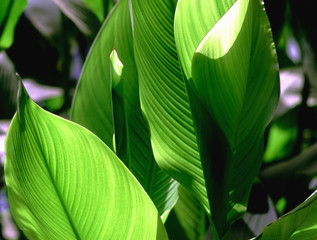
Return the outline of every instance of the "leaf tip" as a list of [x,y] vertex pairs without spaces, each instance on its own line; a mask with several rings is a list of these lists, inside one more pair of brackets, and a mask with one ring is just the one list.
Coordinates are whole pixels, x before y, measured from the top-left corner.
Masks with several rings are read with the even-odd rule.
[[115,88],[119,83],[121,79],[123,67],[124,67],[123,64],[119,58],[117,53],[115,49],[115,47],[110,54],[109,56],[111,65],[111,71],[112,83],[112,87]]
[[17,109],[19,121],[21,122],[23,118],[25,106],[27,101],[29,98],[29,96],[24,86],[21,78],[18,73],[16,73],[17,79],[19,82],[18,90],[17,95]]

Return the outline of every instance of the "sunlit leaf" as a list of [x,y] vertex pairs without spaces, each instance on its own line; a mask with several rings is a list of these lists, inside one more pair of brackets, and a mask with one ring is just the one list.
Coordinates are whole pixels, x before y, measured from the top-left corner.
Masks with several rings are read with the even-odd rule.
[[199,44],[205,36],[210,30],[228,10],[233,4],[237,0],[205,0],[195,1],[194,5],[192,0],[179,0],[177,6],[175,14],[175,21],[174,25],[175,31],[175,40],[181,64],[185,75],[187,79],[191,78],[191,67],[192,59],[194,55],[195,51]]
[[159,168],[153,157],[148,127],[140,108],[137,71],[134,60],[132,28],[129,11],[128,0],[123,0],[117,4],[109,17],[105,22],[92,47],[89,55],[86,61],[76,92],[72,110],[72,120],[81,124],[89,129],[97,135],[109,146],[114,149],[117,155],[126,165],[137,178],[157,207],[160,215],[172,208],[175,204],[177,200],[177,183]]
[[196,118],[199,142],[203,164],[207,174],[206,183],[211,206],[211,215],[219,238],[223,238],[233,222],[242,216],[246,209],[249,192],[259,169],[262,160],[264,131],[276,107],[279,96],[279,81],[276,54],[267,17],[259,1],[238,0],[208,33],[199,45],[194,56],[192,64],[192,78],[188,81],[193,91],[193,108],[197,107]]
[[9,201],[13,216],[19,227],[29,239],[167,239],[166,233],[155,206],[137,180],[108,147],[97,137],[85,128],[44,111],[29,98],[21,83],[18,112],[12,120],[8,133],[6,143],[5,176],[8,189]]
[[161,1],[139,0],[132,0],[132,9],[134,28],[134,43],[135,57],[140,84],[140,99],[142,109],[150,126],[152,147],[155,158],[161,168],[185,187],[189,189],[199,200],[207,213],[211,213],[206,190],[203,170],[198,149],[196,136],[189,101],[182,75],[174,41],[173,26],[175,6],[172,1],[167,0]]
[[0,50],[8,48],[12,45],[14,37],[14,30],[19,18],[27,4],[27,0],[1,0],[0,3]]

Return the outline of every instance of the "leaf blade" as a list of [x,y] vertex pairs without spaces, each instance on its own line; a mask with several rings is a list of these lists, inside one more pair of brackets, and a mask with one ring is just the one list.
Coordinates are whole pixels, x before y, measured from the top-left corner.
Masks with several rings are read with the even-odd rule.
[[49,239],[90,239],[127,238],[156,239],[157,234],[167,238],[164,228],[154,205],[143,189],[135,178],[107,146],[98,138],[86,129],[78,125],[46,112],[30,100],[22,86],[19,102],[19,111],[12,121],[7,137],[6,148],[5,175],[9,193],[9,199],[13,215],[19,226],[30,240],[42,238]]
[[144,0],[132,0],[132,8],[134,27],[134,43],[135,57],[140,84],[140,95],[141,107],[149,123],[151,134],[151,142],[155,159],[161,168],[165,170],[168,174],[181,183],[197,196],[202,203],[206,212],[210,212],[209,204],[205,186],[204,173],[201,164],[191,110],[177,55],[173,32],[173,24],[175,5],[170,1],[163,1],[155,2]]
[[5,0],[0,2],[0,50],[6,49],[10,47],[12,45],[14,38],[14,30],[19,18],[27,4],[27,0],[19,0],[11,1]]
[[[212,218],[220,238],[224,237],[232,223],[243,215],[246,209],[248,197],[253,182],[260,167],[263,148],[263,139],[264,131],[276,107],[279,96],[279,83],[276,54],[268,20],[262,7],[258,1],[250,1],[238,0],[207,34],[198,47],[194,56],[192,64],[192,78],[188,82],[194,92],[193,98],[196,98],[197,105],[201,104],[202,106],[197,118],[198,125],[202,125],[206,128],[200,128],[200,150],[207,153],[202,159],[210,175],[206,181],[209,197],[211,201],[211,206],[218,206],[212,210]],[[203,125],[206,121],[212,124]],[[217,131],[219,136],[214,136]]]
[[288,213],[281,217],[276,221],[265,227],[263,233],[254,239],[263,239],[261,240],[270,239],[279,239],[283,240],[289,239],[293,240],[302,239],[315,239],[317,235],[317,225],[315,220],[317,215],[316,206],[317,202],[316,197],[316,190],[309,198],[297,207]]
[[130,17],[128,1],[124,0],[117,4],[115,8],[109,17],[105,22],[92,47],[89,55],[86,61],[73,103],[72,114],[72,120],[82,124],[99,136],[106,144],[114,149],[117,155],[131,171],[136,177],[154,202],[161,214],[170,209],[174,206],[177,200],[177,183],[159,168],[154,159],[151,146],[148,126],[142,114],[140,106],[137,71],[134,60],[132,28]]
[[[175,16],[174,28],[175,34],[175,41],[177,48],[181,64],[185,75],[187,79],[191,79],[191,67],[192,59],[194,55],[195,51],[199,44],[212,27],[216,24],[219,20],[228,10],[233,4],[237,0],[231,0],[213,1],[205,0],[199,1],[194,4],[189,0],[178,0]],[[209,13],[212,11],[212,14]]]

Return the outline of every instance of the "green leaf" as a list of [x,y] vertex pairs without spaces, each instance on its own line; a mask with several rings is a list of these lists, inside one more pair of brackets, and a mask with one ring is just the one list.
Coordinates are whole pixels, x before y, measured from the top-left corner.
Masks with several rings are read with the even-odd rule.
[[177,203],[174,208],[175,213],[187,236],[191,240],[199,240],[204,239],[206,232],[206,215],[204,210],[200,203],[186,188],[179,184],[179,199]]
[[279,80],[276,54],[268,20],[261,4],[256,0],[238,0],[209,32],[198,46],[192,62],[192,78],[188,82],[193,93],[191,99],[193,108],[196,108],[195,116],[203,165],[207,174],[206,179],[207,189],[211,206],[217,206],[211,209],[212,219],[219,238],[223,238],[233,222],[242,216],[246,209],[250,189],[259,169],[262,159],[264,131],[276,107],[279,97]]
[[0,50],[9,48],[12,45],[14,37],[14,33],[15,27],[19,19],[19,18],[27,4],[27,0],[1,0],[0,3]]
[[138,73],[140,85],[140,99],[142,109],[150,126],[151,140],[154,155],[158,165],[170,175],[193,193],[202,204],[207,213],[210,213],[210,209],[205,184],[204,173],[202,168],[190,106],[177,55],[173,32],[173,25],[175,6],[172,1],[166,0],[161,1],[139,0],[131,0],[134,28],[134,41],[135,59],[138,69]]
[[[109,147],[113,149],[113,144],[114,126],[112,108],[112,85],[110,71],[111,65],[109,56],[115,45],[115,39],[125,39],[120,35],[129,36],[128,31],[120,31],[126,27],[129,31],[128,22],[130,21],[128,15],[127,15],[120,12],[126,9],[121,6],[124,4],[118,4],[110,15],[108,19],[106,19],[94,41],[94,42],[86,59],[84,65],[74,96],[71,112],[71,117],[72,121],[76,122],[86,127],[93,132],[106,143]],[[121,49],[117,42],[117,52]],[[122,14],[122,17],[118,16]]]
[[63,32],[63,19],[62,13],[56,4],[51,0],[28,0],[28,4],[24,12],[24,13],[27,18],[36,29],[43,36],[56,48],[62,48],[58,44],[65,39],[65,32]]
[[111,4],[112,0],[83,0],[87,6],[91,9],[98,18],[100,22],[103,22],[108,13],[110,4]]
[[86,5],[82,0],[52,0],[68,18],[72,20],[73,22],[84,35],[90,38],[94,38],[100,26],[100,22],[99,21],[95,15]]
[[289,156],[293,153],[296,142],[296,138],[298,134],[298,108],[293,108],[277,118],[272,121],[268,134],[267,144],[264,155],[264,162],[271,162],[282,159]]
[[13,62],[10,59],[4,51],[0,53],[0,119],[11,119],[14,114],[16,110],[16,105],[17,101],[16,99],[17,87],[16,74]]
[[116,6],[109,17],[105,22],[92,47],[89,55],[86,61],[80,81],[76,92],[72,110],[72,120],[81,124],[86,127],[97,135],[109,146],[114,149],[117,155],[126,165],[137,178],[157,207],[161,215],[174,206],[177,200],[177,183],[159,168],[154,159],[151,146],[148,127],[140,108],[137,70],[134,60],[132,29],[129,10],[128,0],[122,0]]
[[13,216],[18,225],[29,239],[167,239],[166,232],[154,205],[144,190],[135,178],[109,148],[97,137],[87,129],[45,111],[31,101],[21,82],[18,108],[18,112],[13,119],[8,132],[6,143],[5,177],[8,188],[9,200]]
[[298,240],[303,240],[301,239],[309,240],[313,240],[317,238],[317,225],[316,221],[317,217],[317,191],[315,191],[308,199],[293,210],[283,216],[276,221],[266,227],[261,235],[260,235],[255,239],[262,240]]
[[177,6],[175,14],[175,20],[174,24],[175,32],[175,40],[181,64],[185,75],[187,79],[191,79],[191,67],[192,59],[194,55],[195,51],[199,44],[205,36],[209,31],[211,29],[236,1],[237,0],[202,0],[198,1],[193,4],[191,0],[179,0]]

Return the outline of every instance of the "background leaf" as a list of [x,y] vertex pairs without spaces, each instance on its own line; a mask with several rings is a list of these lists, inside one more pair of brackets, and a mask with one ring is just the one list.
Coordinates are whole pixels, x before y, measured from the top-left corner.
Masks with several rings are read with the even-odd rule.
[[27,4],[27,0],[2,0],[0,3],[0,50],[5,49],[10,47],[13,41],[14,37],[14,30],[19,18]]
[[93,11],[98,18],[100,22],[103,22],[106,17],[108,13],[111,8],[111,4],[113,4],[113,0],[83,0],[88,7]]
[[134,177],[114,154],[102,141],[89,131],[78,125],[48,113],[31,101],[21,82],[18,112],[13,119],[8,132],[6,143],[5,175],[8,188],[9,200],[13,215],[19,226],[29,239],[160,239],[167,239],[166,232],[155,207],[150,199]]
[[93,39],[98,31],[99,27],[100,27],[100,23],[98,19],[94,13],[90,10],[82,0],[52,0],[61,10],[67,17],[71,19],[81,32],[86,36]]
[[16,98],[17,88],[16,75],[14,66],[12,62],[5,52],[0,52],[0,107],[0,118],[11,118],[14,114],[16,110]]
[[[61,33],[63,29],[62,23],[62,14],[60,10],[56,4],[51,0],[28,0],[28,4],[24,12],[27,17],[35,28],[54,46],[57,48],[61,42]],[[65,35],[65,33],[62,34]],[[65,36],[62,37],[65,38]]]

